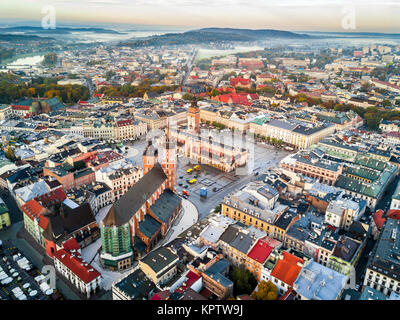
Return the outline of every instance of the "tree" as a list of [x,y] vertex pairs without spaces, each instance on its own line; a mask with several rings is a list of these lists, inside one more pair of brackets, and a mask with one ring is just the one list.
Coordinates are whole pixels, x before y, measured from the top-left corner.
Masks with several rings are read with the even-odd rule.
[[270,281],[267,282],[263,280],[258,284],[257,291],[254,291],[251,296],[255,299],[258,300],[276,300],[278,296],[277,291],[277,287]]
[[389,107],[393,105],[392,104],[390,100],[386,99],[382,101],[382,105],[385,107]]
[[15,156],[14,151],[11,149],[10,145],[5,153],[5,155],[8,159],[12,161],[15,160]]
[[111,79],[112,77],[116,75],[116,73],[114,71],[110,70],[111,71],[107,71],[105,76],[107,81]]
[[257,286],[257,281],[253,274],[250,272],[248,270],[236,267],[232,267],[230,271],[230,278],[233,282],[234,284],[233,291],[233,295],[235,296],[243,294],[251,294],[256,286]]
[[182,97],[182,99],[191,101],[194,100],[194,96],[188,93],[185,93]]

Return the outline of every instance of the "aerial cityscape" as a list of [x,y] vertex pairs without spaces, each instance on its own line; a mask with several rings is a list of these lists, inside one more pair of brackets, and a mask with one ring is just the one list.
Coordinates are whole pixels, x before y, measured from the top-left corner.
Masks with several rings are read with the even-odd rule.
[[52,1],[2,0],[0,7],[0,301],[13,300],[141,300],[166,301],[157,314],[191,316],[195,309],[168,309],[168,302],[185,300],[214,304],[222,300],[237,303],[232,309],[218,309],[218,313],[243,316],[240,302],[252,300],[400,300],[400,33],[400,2],[354,1],[350,4],[327,1],[233,1],[159,0],[152,2],[117,0]]

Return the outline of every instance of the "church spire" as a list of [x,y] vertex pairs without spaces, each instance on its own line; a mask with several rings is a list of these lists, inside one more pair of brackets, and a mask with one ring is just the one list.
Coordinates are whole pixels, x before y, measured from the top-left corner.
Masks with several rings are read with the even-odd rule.
[[167,187],[174,191],[177,183],[177,161],[176,146],[171,136],[170,124],[168,120],[166,131],[165,146],[162,164],[164,171],[168,178],[168,183]]

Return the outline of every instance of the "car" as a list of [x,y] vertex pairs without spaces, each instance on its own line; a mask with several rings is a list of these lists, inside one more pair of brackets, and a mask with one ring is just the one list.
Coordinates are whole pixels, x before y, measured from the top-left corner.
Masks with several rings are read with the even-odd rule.
[[188,188],[188,185],[185,185],[182,187],[187,188]]
[[179,182],[178,185],[181,186],[184,184],[181,182]]

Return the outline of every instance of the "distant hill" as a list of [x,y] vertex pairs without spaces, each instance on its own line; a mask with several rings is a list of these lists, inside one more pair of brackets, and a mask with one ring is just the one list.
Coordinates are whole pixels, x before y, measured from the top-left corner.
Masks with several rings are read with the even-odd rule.
[[73,32],[85,32],[100,33],[119,34],[123,34],[117,31],[109,29],[89,27],[88,28],[80,27],[75,28],[63,27],[58,27],[55,29],[45,29],[41,27],[27,26],[17,26],[19,27],[14,27],[0,28],[0,33],[20,32],[24,32],[26,34],[51,34],[49,33],[58,34],[70,34]]
[[9,34],[1,34],[0,32],[0,41],[15,42],[19,42],[38,41],[55,41],[55,39],[48,37],[41,37],[34,35],[29,35]]
[[137,47],[171,45],[199,44],[203,44],[215,42],[245,42],[261,40],[281,38],[286,39],[295,39],[312,38],[312,36],[287,31],[264,29],[255,30],[247,29],[219,28],[202,28],[204,29],[194,30],[182,33],[171,33],[139,39],[134,39],[120,43],[123,45]]
[[297,33],[286,31],[270,29],[248,29],[226,28],[204,28],[199,30],[203,32],[208,32],[228,34],[239,34],[246,37],[251,38],[255,38],[255,40],[262,38],[297,38],[295,39],[302,38],[309,38],[310,36],[308,35]]

